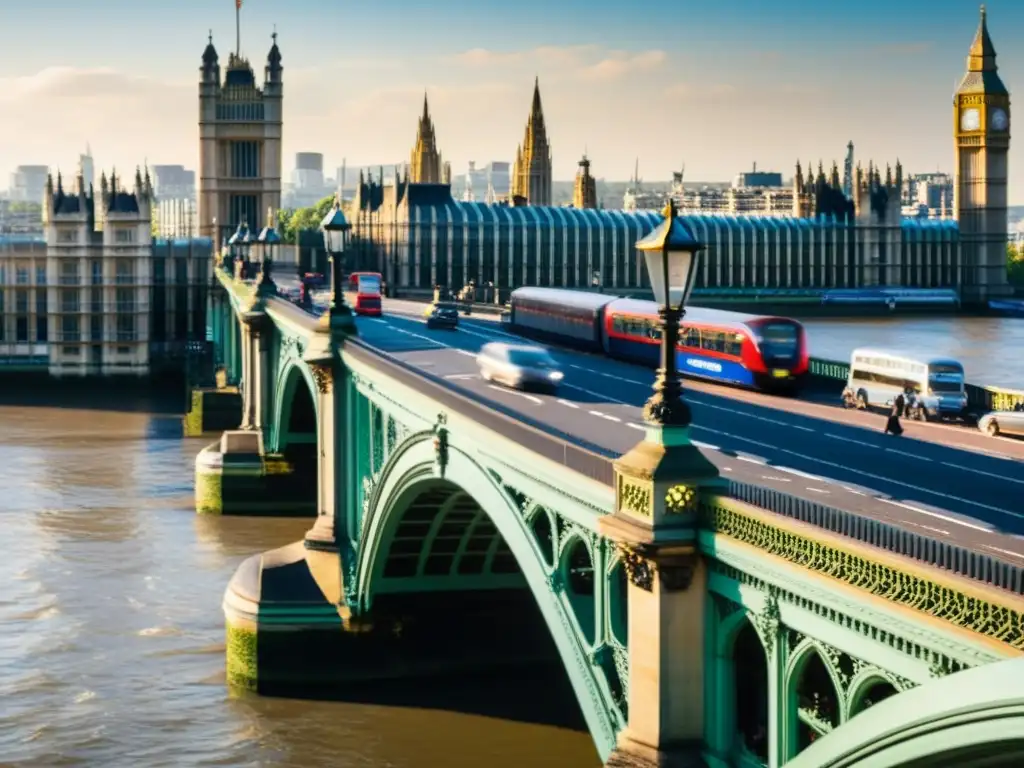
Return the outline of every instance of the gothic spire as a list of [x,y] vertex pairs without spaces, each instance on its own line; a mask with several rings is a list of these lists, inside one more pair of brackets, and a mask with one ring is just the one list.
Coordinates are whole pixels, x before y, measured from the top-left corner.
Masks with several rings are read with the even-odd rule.
[[975,72],[993,72],[997,71],[996,60],[996,53],[987,28],[987,17],[985,5],[981,5],[979,25],[968,56],[968,71]]

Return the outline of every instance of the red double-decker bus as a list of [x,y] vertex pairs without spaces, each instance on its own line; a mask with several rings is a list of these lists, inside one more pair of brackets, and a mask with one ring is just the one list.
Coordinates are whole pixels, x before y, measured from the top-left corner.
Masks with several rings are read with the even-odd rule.
[[348,287],[346,299],[357,315],[381,316],[382,311],[382,285],[383,279],[381,273],[371,272],[353,272],[348,275]]

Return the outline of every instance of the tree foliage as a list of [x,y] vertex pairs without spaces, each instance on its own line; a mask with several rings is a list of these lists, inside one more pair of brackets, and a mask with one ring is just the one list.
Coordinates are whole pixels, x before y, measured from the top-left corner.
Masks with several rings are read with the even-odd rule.
[[1011,243],[1007,245],[1007,269],[1008,279],[1011,284],[1018,287],[1024,287],[1024,247],[1016,245]]
[[334,194],[325,197],[312,206],[291,210],[282,209],[278,213],[278,232],[286,243],[293,244],[297,242],[298,232],[309,229],[318,229],[321,222],[334,205],[335,201]]

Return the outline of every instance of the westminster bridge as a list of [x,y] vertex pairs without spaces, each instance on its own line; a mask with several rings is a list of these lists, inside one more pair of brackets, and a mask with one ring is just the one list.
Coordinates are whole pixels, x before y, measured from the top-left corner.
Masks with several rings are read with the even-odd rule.
[[[241,383],[242,423],[196,457],[197,508],[203,513],[253,513],[308,509],[317,518],[304,541],[244,561],[225,593],[228,677],[232,684],[270,693],[292,684],[344,685],[346,680],[406,673],[402,641],[434,649],[464,641],[463,662],[489,647],[511,650],[532,641],[486,606],[540,613],[602,759],[610,765],[702,764],[710,766],[1018,765],[1024,756],[1024,572],[968,540],[941,540],[865,513],[830,507],[771,488],[722,477],[683,432],[651,427],[625,456],[459,388],[457,378],[436,375],[385,350],[341,310],[317,316],[277,296],[269,279],[252,284],[217,269],[211,309],[213,339],[230,383]],[[408,621],[410,606],[427,605],[435,620]],[[472,618],[453,630],[447,625],[459,610]]]

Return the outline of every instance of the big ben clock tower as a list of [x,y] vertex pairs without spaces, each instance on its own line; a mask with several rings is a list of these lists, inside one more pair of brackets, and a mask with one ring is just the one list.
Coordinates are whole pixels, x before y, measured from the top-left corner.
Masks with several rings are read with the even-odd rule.
[[998,74],[995,50],[988,32],[985,7],[982,6],[979,26],[967,59],[967,71],[954,97],[954,127],[956,162],[955,208],[960,230],[962,247],[964,300],[978,302],[1009,293],[1006,271],[1008,154],[1010,134],[1010,95]]

